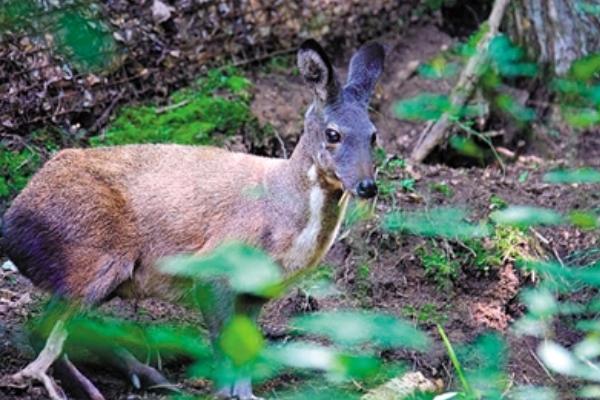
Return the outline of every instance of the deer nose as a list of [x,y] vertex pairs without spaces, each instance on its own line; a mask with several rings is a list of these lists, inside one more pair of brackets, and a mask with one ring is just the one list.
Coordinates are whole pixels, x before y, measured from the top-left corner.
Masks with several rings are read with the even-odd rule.
[[377,193],[377,186],[373,179],[363,179],[357,186],[357,192],[358,196],[362,198],[367,199],[374,197]]

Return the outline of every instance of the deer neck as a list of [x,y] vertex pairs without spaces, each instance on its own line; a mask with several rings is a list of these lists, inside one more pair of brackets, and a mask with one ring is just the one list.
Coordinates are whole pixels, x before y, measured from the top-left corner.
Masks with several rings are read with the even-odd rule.
[[286,183],[288,200],[292,206],[294,215],[288,222],[294,221],[292,239],[284,254],[282,261],[286,270],[291,271],[317,264],[333,243],[343,219],[349,196],[343,195],[343,191],[339,183],[328,178],[318,167],[313,158],[309,140],[303,135],[290,159],[286,161],[286,167],[281,170],[281,175],[277,177],[278,181]]

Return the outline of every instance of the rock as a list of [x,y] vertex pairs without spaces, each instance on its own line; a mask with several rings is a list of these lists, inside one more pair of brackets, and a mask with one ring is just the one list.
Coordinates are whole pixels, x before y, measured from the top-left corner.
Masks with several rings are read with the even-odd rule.
[[167,5],[160,0],[154,0],[152,7],[152,16],[155,23],[159,24],[164,22],[170,19],[172,11],[174,10],[173,7]]
[[5,271],[16,272],[18,272],[18,270],[16,266],[10,260],[7,260],[1,265],[1,269]]
[[409,372],[402,376],[393,379],[369,391],[361,397],[361,400],[402,400],[419,391],[422,392],[435,392],[438,388],[435,383],[428,379],[420,372]]

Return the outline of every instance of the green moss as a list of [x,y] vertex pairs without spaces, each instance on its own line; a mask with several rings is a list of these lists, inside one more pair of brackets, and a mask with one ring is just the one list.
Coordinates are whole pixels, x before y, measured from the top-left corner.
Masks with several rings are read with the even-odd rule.
[[92,146],[117,145],[140,143],[149,143],[208,144],[218,144],[226,137],[242,132],[248,132],[256,136],[261,132],[257,121],[250,111],[250,82],[233,68],[225,71],[213,70],[207,76],[200,79],[194,87],[180,90],[172,94],[168,106],[160,107],[155,105],[135,106],[123,108],[114,122],[105,133],[90,140]]
[[383,148],[376,148],[374,154],[374,159],[378,172],[378,177],[376,181],[378,188],[378,194],[380,198],[385,199],[393,198],[396,193],[400,190],[411,192],[415,190],[415,180],[409,177],[402,179],[400,178],[406,166],[405,160],[394,155],[388,155]]
[[470,266],[473,266],[478,269],[486,272],[492,268],[500,266],[503,262],[502,255],[497,246],[495,241],[491,241],[487,243],[480,239],[469,241],[464,244],[471,250],[466,252],[465,251],[466,258],[465,262]]
[[18,151],[12,151],[5,149],[0,150],[0,200],[7,200],[24,188],[30,178],[40,165],[41,159],[38,153],[28,148]]
[[430,303],[426,303],[420,306],[407,305],[402,308],[402,314],[405,318],[409,318],[419,324],[444,324],[448,318],[447,311],[448,305],[440,311],[437,305]]
[[453,282],[458,276],[460,272],[460,264],[457,260],[452,258],[441,249],[435,246],[430,247],[422,247],[417,250],[417,254],[425,271],[426,276],[432,278],[440,288],[445,289],[451,288]]
[[430,186],[433,191],[440,193],[446,197],[451,197],[455,194],[453,190],[447,183],[443,182],[435,182],[430,185]]

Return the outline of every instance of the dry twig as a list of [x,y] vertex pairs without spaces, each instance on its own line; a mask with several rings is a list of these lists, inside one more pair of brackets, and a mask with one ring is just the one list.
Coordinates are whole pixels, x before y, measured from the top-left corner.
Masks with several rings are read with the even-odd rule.
[[[488,30],[479,42],[477,46],[477,51],[469,60],[450,96],[451,108],[457,109],[463,106],[471,96],[488,60],[489,50],[489,45],[494,37],[498,34],[500,24],[508,4],[511,0],[495,0],[493,8],[488,21]],[[435,124],[428,124],[421,134],[420,138],[411,155],[412,162],[421,162],[429,155],[432,150],[446,138],[448,129],[451,124],[452,115],[446,111],[437,121]]]

